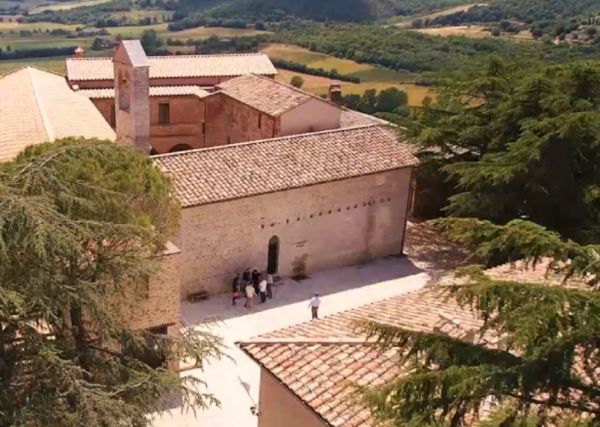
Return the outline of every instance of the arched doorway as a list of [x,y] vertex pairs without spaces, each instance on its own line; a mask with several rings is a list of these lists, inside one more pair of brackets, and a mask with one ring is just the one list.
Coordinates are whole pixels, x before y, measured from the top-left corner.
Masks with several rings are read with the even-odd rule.
[[191,150],[192,148],[192,147],[186,144],[177,144],[169,150],[169,153],[173,153],[182,151]]
[[269,240],[268,247],[267,273],[271,274],[275,274],[278,272],[279,250],[279,238],[276,236],[274,236]]

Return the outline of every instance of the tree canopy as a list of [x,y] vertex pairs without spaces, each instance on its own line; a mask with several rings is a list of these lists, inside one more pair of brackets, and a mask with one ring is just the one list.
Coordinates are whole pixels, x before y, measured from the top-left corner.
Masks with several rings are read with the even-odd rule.
[[128,309],[141,300],[148,278],[159,269],[158,258],[178,221],[179,207],[173,196],[169,180],[146,157],[132,149],[112,143],[89,140],[67,140],[28,148],[13,161],[0,165],[0,379],[0,426],[146,426],[149,413],[166,408],[168,398],[180,394],[185,405],[201,407],[215,402],[215,398],[203,390],[200,381],[189,377],[183,378],[168,369],[149,366],[139,354],[159,354],[169,362],[187,357],[200,363],[206,358],[220,356],[220,341],[206,332],[186,332],[180,337],[156,335],[150,332],[130,329],[127,324]]
[[581,63],[538,70],[519,70],[493,59],[484,75],[468,81],[449,83],[441,93],[437,103],[416,113],[417,126],[412,130],[424,164],[421,190],[431,193],[446,192],[449,202],[446,212],[456,216],[473,216],[502,224],[516,217],[529,219],[569,237],[584,241],[593,241],[599,236],[600,212],[600,171],[597,166],[600,161],[600,66],[596,63]]

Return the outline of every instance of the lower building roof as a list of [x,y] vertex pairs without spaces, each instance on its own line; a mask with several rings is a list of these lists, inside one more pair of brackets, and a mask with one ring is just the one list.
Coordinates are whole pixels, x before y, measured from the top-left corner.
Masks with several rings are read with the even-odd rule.
[[359,127],[310,133],[169,154],[154,156],[155,163],[173,179],[176,193],[183,207],[189,207],[280,191],[415,166],[418,162],[406,143],[400,142],[398,134],[386,126],[371,125]]
[[[151,86],[149,89],[149,96],[183,96],[188,95],[195,96],[202,98],[209,95],[211,93],[198,86],[188,85],[186,86]],[[109,99],[115,97],[115,88],[98,88],[96,89],[80,89],[76,92],[91,99]]]
[[56,140],[67,137],[82,137],[115,140],[115,133],[100,113],[88,98],[73,91],[62,76],[33,67],[25,67],[0,77],[0,161],[12,159],[27,146]]
[[377,344],[355,329],[357,320],[368,320],[415,331],[440,333],[461,339],[493,346],[498,338],[491,332],[481,338],[475,333],[483,324],[471,310],[462,308],[453,300],[448,298],[441,288],[432,287],[393,297],[322,318],[272,332],[237,344],[240,348],[288,389],[328,425],[348,427],[377,426],[368,408],[353,397],[353,386],[376,386],[384,384],[401,374],[397,361],[399,349],[393,348],[383,351]]

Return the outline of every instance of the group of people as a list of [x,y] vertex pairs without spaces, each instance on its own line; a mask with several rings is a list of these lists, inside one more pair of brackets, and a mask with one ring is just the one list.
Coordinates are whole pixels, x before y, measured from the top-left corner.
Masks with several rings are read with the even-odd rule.
[[243,273],[237,273],[233,280],[232,301],[232,305],[237,305],[237,299],[243,295],[246,299],[245,306],[247,308],[252,308],[254,297],[259,296],[261,300],[261,303],[265,303],[267,299],[272,299],[273,295],[272,289],[273,285],[273,276],[269,273],[262,273],[255,269],[251,271],[248,267]]

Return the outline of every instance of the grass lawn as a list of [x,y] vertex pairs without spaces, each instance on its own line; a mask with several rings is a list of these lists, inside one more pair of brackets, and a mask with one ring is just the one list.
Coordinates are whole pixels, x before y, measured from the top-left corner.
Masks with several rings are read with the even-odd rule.
[[384,82],[371,81],[358,84],[346,82],[341,82],[324,77],[316,76],[280,69],[276,79],[289,84],[293,76],[300,75],[304,80],[303,90],[319,95],[327,93],[330,84],[335,82],[341,84],[343,94],[361,94],[368,89],[375,89],[379,91],[386,88],[395,87],[406,92],[408,96],[408,102],[410,106],[420,106],[425,96],[434,97],[429,87],[418,86],[410,83]]
[[0,75],[3,75],[28,65],[32,65],[41,68],[63,74],[64,72],[64,58],[60,57],[52,57],[50,58],[38,58],[26,60],[0,60]]

